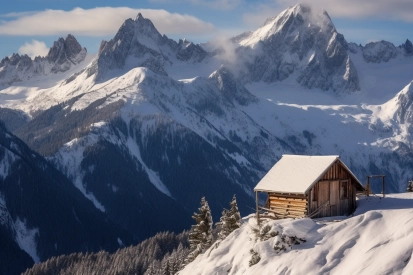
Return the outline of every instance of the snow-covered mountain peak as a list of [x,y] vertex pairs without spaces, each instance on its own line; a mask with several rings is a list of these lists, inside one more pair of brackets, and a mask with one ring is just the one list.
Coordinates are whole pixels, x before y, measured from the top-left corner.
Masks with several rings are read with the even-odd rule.
[[54,42],[48,53],[45,57],[38,56],[33,59],[26,55],[13,54],[12,56],[3,58],[0,63],[0,86],[5,85],[10,85],[16,82],[24,81],[43,76],[47,76],[51,74],[57,74],[66,72],[72,68],[85,60],[87,52],[86,48],[82,48],[81,46],[73,35],[69,34],[66,38],[60,38]]
[[61,37],[56,41],[55,41],[53,45],[50,49],[46,58],[50,63],[54,63],[56,65],[52,68],[52,72],[56,72],[60,71],[63,72],[70,69],[71,63],[75,65],[83,61],[85,57],[87,52],[86,48],[82,48],[81,46],[74,36],[69,33],[65,39]]
[[392,59],[396,58],[399,53],[399,49],[394,46],[391,42],[383,41],[384,40],[376,42],[371,42],[365,45],[362,50],[363,52],[363,57],[366,62],[371,63],[376,63],[387,62]]
[[412,81],[396,96],[397,108],[395,115],[397,119],[401,124],[405,123],[409,125],[409,126],[413,124],[413,81]]
[[164,35],[162,36],[150,20],[142,16],[142,14],[138,14],[135,20],[131,19],[127,19],[122,25],[114,38],[109,41],[102,41],[97,58],[88,70],[88,76],[95,75],[97,80],[102,80],[108,71],[119,69],[125,72],[133,68],[140,67],[146,67],[156,73],[163,75],[167,75],[164,66],[173,64],[175,61],[194,62],[199,62],[208,54],[200,46],[183,40],[178,43]]
[[292,75],[296,77],[297,82],[305,87],[349,93],[360,89],[358,74],[347,51],[348,45],[343,35],[338,33],[327,13],[323,10],[318,10],[307,5],[299,4],[284,11],[279,15],[266,21],[264,25],[254,32],[236,37],[233,41],[239,42],[238,56],[243,64],[235,66],[242,69],[241,78],[253,82],[259,81],[270,82],[282,81]]
[[406,56],[407,55],[413,55],[413,45],[412,43],[408,38],[405,43],[402,46],[402,48],[404,48]]
[[[407,85],[398,93],[391,99],[385,103],[381,105],[372,105],[369,109],[373,110],[373,115],[378,118],[385,123],[390,124],[394,124],[396,128],[400,128],[402,133],[406,127],[410,129],[413,122],[413,81],[412,81]],[[401,134],[402,136],[410,134],[406,132]],[[402,138],[405,140],[407,138]],[[403,139],[399,139],[399,141]]]
[[336,32],[335,27],[326,11],[322,10],[318,10],[306,4],[298,4],[285,10],[276,17],[268,18],[260,28],[243,39],[239,41],[239,44],[243,46],[249,46],[254,47],[260,41],[264,41],[268,39],[272,36],[280,36],[285,38],[291,36],[293,40],[300,32],[305,32],[305,29],[312,29],[316,28],[318,31],[325,32]]

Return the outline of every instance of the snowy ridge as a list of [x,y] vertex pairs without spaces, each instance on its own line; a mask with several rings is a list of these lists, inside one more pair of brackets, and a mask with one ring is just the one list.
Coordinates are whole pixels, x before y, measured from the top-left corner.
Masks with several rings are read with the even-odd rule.
[[4,155],[2,159],[0,161],[0,176],[3,181],[9,174],[12,166],[15,161],[16,160],[20,158],[13,153],[8,150],[8,149],[1,146],[1,150],[2,148],[4,151]]
[[400,48],[396,48],[392,43],[385,41],[380,41],[378,42],[371,42],[367,44],[362,48],[363,56],[364,60],[369,63],[369,62],[376,63],[387,62],[392,59],[396,58],[398,55],[402,53],[402,51]]
[[245,82],[251,82],[263,81],[269,83],[285,80],[292,77],[305,88],[319,88],[323,90],[331,90],[339,94],[352,92],[360,90],[360,86],[357,71],[347,53],[348,46],[343,36],[337,32],[327,12],[315,9],[308,5],[299,4],[289,8],[276,17],[268,19],[259,29],[246,36],[242,35],[240,40],[236,39],[239,43],[235,68]]
[[257,30],[253,32],[248,36],[239,41],[239,45],[246,46],[255,47],[259,41],[264,41],[268,39],[272,36],[285,31],[293,39],[297,39],[299,34],[294,25],[300,25],[304,21],[308,28],[312,26],[320,26],[319,32],[331,32],[335,29],[326,11],[322,10],[312,11],[312,7],[302,4],[298,4],[283,11],[277,16],[273,18],[268,18],[262,26]]
[[151,181],[157,189],[166,195],[170,197],[172,197],[167,187],[164,185],[159,177],[158,173],[147,167],[143,161],[140,154],[139,148],[135,142],[130,138],[127,140],[127,144],[132,155],[135,156],[142,165],[147,173]]
[[86,48],[82,48],[74,36],[69,34],[66,38],[59,38],[50,49],[48,55],[44,57],[39,56],[33,59],[26,55],[13,54],[10,58],[8,57],[3,58],[0,62],[0,87],[10,85],[17,82],[17,83],[30,80],[32,81],[47,76],[64,73],[81,63],[85,60],[87,52]]
[[[400,55],[383,62],[366,62],[362,47],[348,43],[338,32],[327,14],[304,5],[297,5],[270,19],[259,30],[237,37],[231,45],[210,53],[186,40],[174,41],[159,33],[150,21],[141,15],[124,23],[113,39],[103,42],[96,58],[89,64],[87,60],[63,73],[53,75],[53,79],[40,78],[19,82],[0,90],[0,106],[20,110],[32,119],[14,132],[28,144],[49,158],[76,188],[69,184],[100,215],[105,215],[138,239],[148,237],[161,230],[181,230],[188,225],[187,210],[197,207],[199,197],[207,196],[214,216],[219,214],[221,207],[235,192],[242,203],[239,210],[246,213],[248,205],[253,205],[253,188],[283,154],[322,155],[338,155],[362,182],[367,174],[386,174],[387,191],[401,192],[413,175],[412,129],[412,56],[407,54],[410,44],[406,42]],[[79,225],[80,214],[69,209],[74,225]],[[141,220],[148,220],[152,226],[142,226]],[[165,202],[162,206],[152,203],[159,200]]]
[[20,220],[20,218],[16,218],[18,219],[14,222],[14,227],[16,234],[16,240],[22,250],[23,250],[32,257],[32,258],[35,263],[39,263],[40,261],[40,257],[38,256],[37,247],[37,241],[36,243],[37,236],[35,235],[39,235],[39,229],[37,228],[29,228],[26,223],[25,221]]
[[83,154],[85,147],[98,141],[99,137],[95,134],[92,134],[82,138],[73,140],[64,145],[50,160],[70,179],[71,179],[75,187],[80,190],[85,197],[92,201],[95,207],[101,211],[105,213],[105,208],[95,197],[92,193],[88,192],[83,184],[83,179],[84,175],[80,168],[81,162],[83,158]]
[[[255,217],[251,215],[243,219],[242,227],[236,230],[217,246],[213,245],[207,252],[199,256],[183,270],[179,272],[180,275],[191,274],[264,274],[323,274],[327,273],[340,274],[409,274],[413,272],[413,265],[411,260],[413,248],[413,241],[410,237],[410,233],[413,229],[413,221],[410,217],[413,213],[413,197],[412,193],[387,195],[384,199],[378,197],[362,198],[358,201],[358,207],[353,217],[341,217],[323,218],[316,220],[306,218],[297,220],[287,219],[272,221],[262,225],[261,228],[268,226],[269,232],[278,232],[279,235],[263,241],[258,240],[254,231],[257,227]],[[276,243],[281,240],[280,235],[305,239],[304,243],[294,245],[278,252],[274,248],[281,245]],[[249,267],[249,261],[251,257],[250,248],[259,254],[261,260],[256,264]]]
[[124,72],[137,67],[146,67],[159,74],[167,75],[165,68],[175,63],[179,64],[180,62],[199,63],[208,55],[203,48],[186,40],[180,40],[178,43],[164,35],[161,35],[150,20],[145,18],[139,13],[135,20],[129,19],[121,26],[114,38],[109,41],[103,41],[100,46],[96,60],[91,65],[87,70],[88,77],[93,75],[96,80],[101,81],[120,74],[119,70]]

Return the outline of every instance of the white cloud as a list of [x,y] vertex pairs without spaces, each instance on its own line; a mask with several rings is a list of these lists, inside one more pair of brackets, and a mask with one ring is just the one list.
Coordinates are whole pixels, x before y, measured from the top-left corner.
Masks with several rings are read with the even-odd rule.
[[[321,8],[327,11],[332,18],[366,19],[375,19],[396,20],[408,22],[413,22],[413,1],[409,0],[362,0],[364,1],[356,0],[311,0],[313,1],[305,0],[301,2],[306,2],[315,7]],[[266,18],[276,16],[283,10],[289,7],[297,4],[297,0],[277,0],[272,2],[264,1],[260,4],[253,6],[252,11],[244,14],[243,19],[245,23],[252,24],[255,26],[262,24]]]
[[243,1],[244,0],[150,0],[150,2],[157,3],[187,3],[189,4],[203,6],[219,10],[229,10],[234,9],[240,5]]
[[[313,5],[319,6],[326,10],[332,17],[339,17],[359,19],[364,19],[365,17],[385,19],[400,20],[408,22],[413,22],[413,1],[409,0],[362,0],[364,1],[356,0],[348,0],[344,1],[338,0],[332,0],[328,1],[322,0],[316,0],[309,2]],[[296,2],[289,0],[283,0],[283,2],[289,2],[291,6]]]
[[31,42],[27,42],[19,48],[18,53],[22,55],[25,54],[26,54],[32,58],[36,57],[37,56],[46,56],[48,53],[49,49],[44,42],[36,40],[32,40]]
[[56,10],[48,10],[36,12],[15,13],[2,15],[7,20],[0,20],[0,35],[18,35],[22,36],[49,35],[65,35],[69,33],[76,35],[101,36],[108,35],[113,35],[127,18],[135,18],[140,11],[145,18],[150,19],[161,33],[170,34],[193,34],[208,33],[214,31],[214,26],[210,23],[201,20],[195,17],[186,14],[170,13],[164,10],[142,9],[133,9],[125,7],[120,7],[116,8],[110,7],[101,7],[97,8],[89,9],[76,8],[70,11]]

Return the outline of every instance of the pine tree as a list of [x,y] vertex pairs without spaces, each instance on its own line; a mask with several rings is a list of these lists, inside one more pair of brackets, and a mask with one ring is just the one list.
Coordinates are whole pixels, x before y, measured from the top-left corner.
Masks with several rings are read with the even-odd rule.
[[212,224],[213,224],[212,220],[211,211],[209,207],[208,203],[205,199],[205,197],[203,197],[200,202],[201,206],[199,209],[199,213],[195,213],[192,217],[196,222],[196,225],[192,226],[189,234],[189,238],[190,252],[185,262],[188,263],[193,261],[199,254],[204,252],[208,248],[209,248],[212,242]]
[[165,259],[165,260],[162,266],[162,273],[160,274],[165,275],[169,275],[171,274],[170,269],[170,263],[169,259]]
[[147,275],[156,275],[157,273],[157,269],[154,264],[153,262],[148,268],[146,272],[144,273]]
[[218,234],[219,239],[223,240],[224,239],[232,232],[240,227],[240,223],[241,219],[240,212],[239,212],[236,200],[236,196],[234,195],[232,200],[230,203],[231,208],[228,210],[229,209],[224,209],[221,216],[220,221],[220,222],[216,224],[219,225],[221,229],[219,233]]

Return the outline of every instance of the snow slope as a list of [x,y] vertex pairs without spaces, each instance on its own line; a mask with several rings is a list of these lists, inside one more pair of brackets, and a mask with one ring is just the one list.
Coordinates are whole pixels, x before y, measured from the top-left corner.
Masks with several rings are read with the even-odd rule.
[[[376,196],[359,198],[357,211],[351,217],[335,217],[313,220],[308,218],[300,219],[287,219],[270,221],[260,226],[263,228],[268,225],[273,232],[278,231],[279,235],[264,241],[257,239],[254,231],[257,227],[255,217],[251,215],[243,219],[242,227],[231,234],[216,247],[214,243],[211,248],[182,270],[179,275],[210,274],[311,274],[413,274],[413,263],[411,259],[413,251],[413,241],[411,234],[413,227],[413,193],[408,193],[386,195],[386,199]],[[307,241],[277,253],[274,248],[281,235],[298,237]],[[251,257],[250,248],[257,252],[262,259],[256,264],[249,267],[249,261]]]
[[[339,33],[326,13],[318,13],[304,5],[298,5],[269,20],[256,32],[244,34],[239,41],[217,51],[207,52],[199,46],[184,40],[176,42],[160,34],[149,20],[140,15],[134,20],[128,19],[111,41],[103,41],[96,59],[51,78],[39,78],[17,83],[0,90],[0,106],[23,111],[32,119],[15,132],[36,150],[46,155],[99,210],[140,238],[145,238],[161,230],[182,229],[190,221],[168,223],[163,220],[196,208],[200,197],[207,196],[214,214],[218,215],[221,207],[235,192],[245,208],[253,203],[253,187],[283,154],[338,155],[363,183],[366,175],[385,174],[389,193],[402,191],[413,176],[412,98],[413,56],[401,54],[384,59],[386,47],[369,50],[369,56],[381,62],[366,62],[363,47],[347,43]],[[159,200],[169,204],[166,215],[162,205],[150,205]],[[148,226],[143,226],[140,221],[152,218]],[[0,176],[7,173],[6,169],[0,170]]]

